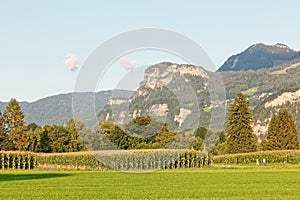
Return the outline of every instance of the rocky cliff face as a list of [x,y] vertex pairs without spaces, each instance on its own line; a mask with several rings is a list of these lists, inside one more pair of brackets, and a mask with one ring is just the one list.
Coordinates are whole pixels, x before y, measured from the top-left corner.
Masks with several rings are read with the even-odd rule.
[[[272,114],[276,113],[282,108],[287,108],[292,114],[295,121],[298,132],[299,134],[300,126],[300,114],[298,110],[300,107],[300,88],[292,88],[294,89],[289,89],[272,93],[261,95],[260,102],[255,105],[254,109],[254,120],[253,127],[254,131],[260,138],[264,138],[267,133],[268,128],[271,118]],[[257,94],[256,97],[259,97]],[[253,97],[252,102],[253,100],[255,97]]]
[[288,103],[293,104],[300,102],[300,89],[293,92],[285,92],[278,96],[274,99],[265,103],[265,108],[274,107],[276,107],[284,105]]
[[164,62],[164,63],[157,64],[152,66],[147,69],[146,70],[144,74],[144,80],[141,82],[139,90],[142,86],[142,88],[148,88],[153,89],[164,86],[168,86],[175,80],[182,82],[178,79],[183,79],[187,80],[187,78],[183,76],[187,75],[192,76],[197,76],[207,80],[208,78],[209,80],[209,76],[207,73],[203,68],[191,65],[181,64],[183,65],[177,64]]
[[[140,83],[138,88],[131,98],[123,99],[111,99],[103,111],[99,115],[100,120],[111,120],[121,124],[125,124],[131,119],[140,116],[150,115],[158,120],[168,122],[170,127],[175,129],[179,127],[192,128],[196,123],[200,126],[208,127],[213,123],[219,123],[225,125],[221,114],[212,120],[212,114],[223,109],[228,106],[239,92],[242,92],[249,98],[253,112],[253,128],[256,134],[262,139],[265,137],[270,119],[272,114],[276,112],[281,108],[286,107],[293,115],[296,122],[298,132],[300,132],[300,114],[298,111],[298,106],[300,109],[300,91],[299,87],[300,81],[299,61],[278,66],[274,68],[254,71],[236,71],[217,73],[207,71],[200,67],[184,64],[166,63],[162,63],[151,66],[145,70],[144,76],[144,80]],[[212,100],[211,83],[217,81],[215,74],[222,74],[227,99],[219,100]],[[288,51],[288,47],[277,44],[276,48],[281,48]],[[198,122],[194,117],[197,112],[201,116]],[[219,87],[215,87],[214,90],[218,90]],[[196,98],[197,102],[192,102]]]
[[[123,106],[124,110],[120,109],[120,105],[115,104],[111,104],[112,100],[110,101],[112,113],[108,107],[100,115],[102,120],[112,120],[121,124],[127,123],[129,119],[139,116],[143,116],[148,115],[160,120],[167,122],[171,127],[188,126],[187,119],[193,124],[193,112],[199,112],[198,107],[200,106],[203,113],[203,124],[206,123],[209,118],[210,113],[203,111],[204,107],[210,107],[210,101],[208,87],[210,76],[208,72],[202,68],[193,65],[169,63],[165,62],[151,66],[144,71],[144,79],[140,84],[137,90],[131,99],[129,99],[126,106]],[[115,113],[117,109],[119,113]],[[127,117],[123,117],[125,113]]]

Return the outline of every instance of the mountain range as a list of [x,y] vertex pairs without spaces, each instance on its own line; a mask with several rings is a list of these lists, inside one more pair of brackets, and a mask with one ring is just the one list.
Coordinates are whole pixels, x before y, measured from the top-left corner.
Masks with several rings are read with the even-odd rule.
[[[170,127],[175,129],[179,126],[189,128],[196,124],[207,127],[211,125],[211,121],[212,113],[222,113],[227,106],[238,93],[242,92],[249,98],[254,115],[253,123],[253,127],[256,133],[262,138],[264,137],[272,114],[280,108],[287,107],[292,113],[297,125],[297,129],[300,130],[300,114],[297,107],[300,106],[300,61],[299,52],[291,49],[283,44],[270,45],[258,44],[254,44],[241,53],[230,57],[216,72],[211,72],[206,70],[200,66],[195,66],[187,64],[179,64],[166,62],[153,65],[146,69],[144,75],[144,79],[140,84],[137,91],[118,90],[112,91],[103,91],[93,94],[95,99],[95,109],[98,114],[99,120],[112,120],[120,124],[128,122],[130,118],[142,115],[151,115],[161,120],[168,121]],[[62,124],[72,117],[72,93],[47,97],[31,103],[25,102],[19,102],[24,113],[27,124],[33,122],[43,126],[49,124]],[[218,101],[213,101],[210,96],[210,85],[215,84],[217,77],[222,77],[226,94],[224,98]],[[196,96],[197,102],[197,108],[201,116],[199,122],[194,116],[193,111],[194,101]],[[222,117],[214,116],[216,124],[212,125],[221,129],[224,124]],[[4,111],[6,103],[0,101],[0,110]],[[83,98],[91,96],[91,93],[80,93]],[[84,111],[84,107],[77,108]]]
[[296,51],[290,48],[284,44],[278,43],[274,45],[267,45],[260,43],[251,46],[242,52],[238,54],[232,56],[228,58],[225,62],[218,70],[219,72],[224,71],[237,71],[244,70],[242,71],[252,70],[256,70],[264,68],[270,68],[292,60],[300,58],[300,51]]
[[[150,66],[145,72],[145,79],[140,84],[138,89],[128,101],[116,98],[104,107],[104,108],[99,114],[99,121],[110,120],[120,124],[126,124],[130,118],[142,115],[150,115],[154,117],[168,122],[171,129],[180,126],[187,128],[196,124],[206,127],[215,127],[221,130],[224,123],[222,116],[223,111],[236,95],[240,92],[244,93],[249,99],[254,116],[253,119],[253,127],[258,136],[262,139],[265,135],[271,115],[281,108],[286,107],[291,111],[296,122],[298,130],[300,130],[300,114],[297,109],[300,104],[300,60],[294,63],[288,62],[272,68],[247,71],[238,71],[210,72],[198,66],[184,64],[168,63],[162,63]],[[216,81],[215,75],[221,75],[226,93],[226,98],[212,101],[211,97],[210,84]],[[193,110],[194,102],[189,102],[190,98],[190,93],[185,87],[184,80],[190,85],[196,95],[198,112],[200,113],[200,117],[199,121],[195,121]],[[174,80],[180,94],[180,87],[185,91],[184,96],[188,102],[179,102],[180,96],[173,92],[172,83]],[[214,113],[214,119],[212,122],[212,113]],[[178,80],[178,76],[183,78]],[[128,102],[130,103],[128,111]]]
[[[30,103],[28,102],[21,102],[19,103],[24,113],[26,124],[35,123],[41,126],[49,125],[54,124],[58,124],[62,125],[69,119],[73,117],[72,106],[72,99],[73,93],[69,93],[65,94],[61,94],[47,97]],[[107,103],[108,99],[112,96],[112,92],[116,96],[127,98],[133,95],[133,91],[123,90],[116,90],[112,91],[111,90],[107,91],[102,91],[94,93],[80,93],[81,99],[91,98],[95,98],[95,106],[96,112],[100,112],[104,107]],[[0,102],[0,110],[3,111],[8,103],[6,102]],[[79,107],[75,109],[85,110],[85,107]]]

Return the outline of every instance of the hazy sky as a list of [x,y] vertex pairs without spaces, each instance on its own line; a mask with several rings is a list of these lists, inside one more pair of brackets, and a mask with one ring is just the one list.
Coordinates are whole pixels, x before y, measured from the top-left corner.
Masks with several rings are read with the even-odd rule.
[[[13,97],[20,101],[32,101],[55,94],[72,92],[81,65],[95,48],[103,42],[115,35],[135,29],[149,27],[173,30],[187,36],[199,44],[207,53],[218,68],[230,55],[238,53],[254,43],[262,42],[267,44],[284,43],[297,50],[300,48],[299,1],[254,0],[250,1],[200,1],[184,0],[180,1],[172,0],[153,0],[149,1],[133,0],[86,1],[82,0],[47,0],[43,1],[33,0],[20,1],[12,0],[0,0],[0,67],[1,71],[0,84],[0,101],[7,101]],[[124,57],[115,65],[121,67],[119,70],[111,70],[107,72],[106,78],[112,81],[126,71],[122,66],[127,69],[146,62],[170,60],[171,58],[162,54],[155,57],[155,59],[146,61],[147,53],[138,58],[138,54]],[[111,87],[104,83],[99,89]]]

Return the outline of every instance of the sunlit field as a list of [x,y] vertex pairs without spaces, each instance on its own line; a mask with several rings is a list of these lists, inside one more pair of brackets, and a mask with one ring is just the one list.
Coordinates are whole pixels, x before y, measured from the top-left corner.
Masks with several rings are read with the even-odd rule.
[[143,173],[130,173],[114,171],[53,171],[29,170],[4,170],[0,171],[0,188],[1,199],[299,199],[300,193],[300,165],[295,165],[285,166],[281,165],[259,166],[222,166],[220,165],[213,168],[195,169],[166,170]]

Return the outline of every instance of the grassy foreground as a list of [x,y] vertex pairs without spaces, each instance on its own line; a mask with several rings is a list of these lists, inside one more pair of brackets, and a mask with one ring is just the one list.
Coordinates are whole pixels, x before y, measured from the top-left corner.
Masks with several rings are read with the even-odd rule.
[[144,173],[130,173],[111,171],[49,171],[33,170],[29,171],[21,170],[4,170],[0,171],[0,195],[1,199],[103,199],[299,199],[300,193],[300,165],[291,167],[261,166],[240,167],[205,169],[167,170]]

